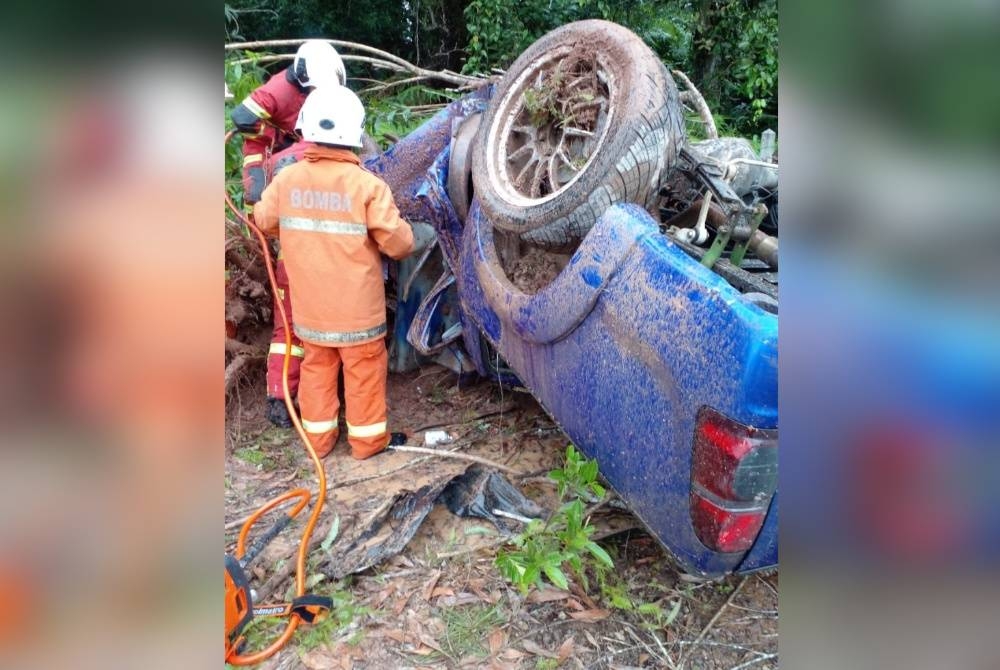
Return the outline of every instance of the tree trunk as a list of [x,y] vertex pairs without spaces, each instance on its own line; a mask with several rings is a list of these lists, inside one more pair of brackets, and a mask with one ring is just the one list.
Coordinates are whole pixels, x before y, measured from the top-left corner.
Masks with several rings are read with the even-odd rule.
[[716,22],[720,14],[722,1],[718,0],[698,0],[696,5],[698,18],[692,38],[692,69],[691,74],[702,94],[710,106],[717,105],[720,93],[718,80],[716,76],[717,56],[714,50],[712,41],[715,37]]

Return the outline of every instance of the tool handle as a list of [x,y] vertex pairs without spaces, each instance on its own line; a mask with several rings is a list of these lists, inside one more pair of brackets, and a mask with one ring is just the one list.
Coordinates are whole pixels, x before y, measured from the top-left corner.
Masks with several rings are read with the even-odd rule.
[[272,540],[286,528],[292,520],[292,516],[286,514],[278,518],[276,522],[262,535],[251,545],[244,556],[240,561],[241,567],[246,568]]

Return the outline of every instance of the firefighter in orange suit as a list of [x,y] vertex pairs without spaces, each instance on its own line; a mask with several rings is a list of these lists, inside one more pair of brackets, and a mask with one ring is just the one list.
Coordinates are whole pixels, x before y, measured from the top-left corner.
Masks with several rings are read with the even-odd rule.
[[388,186],[379,178],[363,169],[353,148],[360,148],[365,111],[358,97],[345,87],[320,87],[310,94],[302,108],[300,122],[303,139],[313,143],[301,161],[284,168],[267,187],[254,211],[256,221],[266,234],[279,236],[290,283],[295,332],[304,347],[299,390],[302,423],[320,457],[330,453],[339,435],[338,376],[343,368],[348,442],[354,458],[365,459],[385,449],[391,437],[387,427],[386,385],[388,357],[384,339],[387,333],[386,308],[380,253],[397,260],[406,257],[415,249],[412,227],[401,218]]
[[[293,130],[308,91],[321,86],[338,86],[346,83],[346,71],[342,60],[333,47],[323,40],[308,40],[300,46],[290,67],[273,76],[264,84],[256,89],[232,111],[231,118],[243,137],[243,174],[244,202],[250,205],[258,202],[269,176],[266,171],[272,155],[296,139]],[[275,304],[273,329],[267,364],[268,419],[276,425],[288,428],[292,425],[285,406],[281,378],[285,346],[285,333]],[[299,369],[303,354],[301,343],[293,336],[288,378],[290,395],[296,397],[299,378]],[[275,269],[278,286],[274,301],[282,301],[291,321],[292,320],[287,277],[280,251]]]

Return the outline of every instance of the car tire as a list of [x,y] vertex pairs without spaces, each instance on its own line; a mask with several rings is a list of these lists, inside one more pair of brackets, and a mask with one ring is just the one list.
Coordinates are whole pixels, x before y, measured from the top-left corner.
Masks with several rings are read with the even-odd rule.
[[570,249],[577,244],[610,205],[627,201],[652,209],[660,183],[675,163],[685,138],[683,114],[676,86],[668,70],[638,36],[620,25],[598,19],[569,23],[541,37],[518,58],[501,81],[485,113],[473,154],[473,182],[482,210],[495,227],[520,234],[522,241],[550,250]]

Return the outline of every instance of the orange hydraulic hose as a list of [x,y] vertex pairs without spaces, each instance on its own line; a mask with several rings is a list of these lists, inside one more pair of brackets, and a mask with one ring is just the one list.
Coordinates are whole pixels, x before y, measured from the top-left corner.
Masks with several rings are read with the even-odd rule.
[[[285,350],[282,369],[282,386],[287,409],[294,426],[305,446],[316,472],[319,484],[317,501],[303,531],[296,562],[296,598],[305,595],[306,561],[310,540],[325,501],[327,489],[326,475],[322,464],[302,425],[291,399],[288,383],[288,373],[292,346],[290,325],[282,300],[275,300],[285,331]],[[252,665],[267,659],[283,647],[292,636],[300,621],[299,617],[293,614],[283,632],[271,645],[256,653],[245,655],[235,655],[225,659],[228,664],[239,666]],[[224,188],[225,201],[234,214],[254,232],[260,244],[273,295],[278,296],[277,282],[266,238],[260,229],[236,207],[229,195]],[[248,528],[264,513],[286,499],[298,494],[298,489],[266,503],[246,522],[240,536],[238,551],[242,548]],[[227,144],[236,131],[228,131],[224,140]],[[296,506],[296,513],[302,507]]]
[[299,497],[301,501],[286,515],[293,518],[308,504],[312,494],[308,489],[294,489],[272,499],[267,502],[255,511],[246,521],[242,527],[238,538],[235,558],[242,559],[245,554],[245,545],[247,536],[252,526],[265,514],[287,500]]

